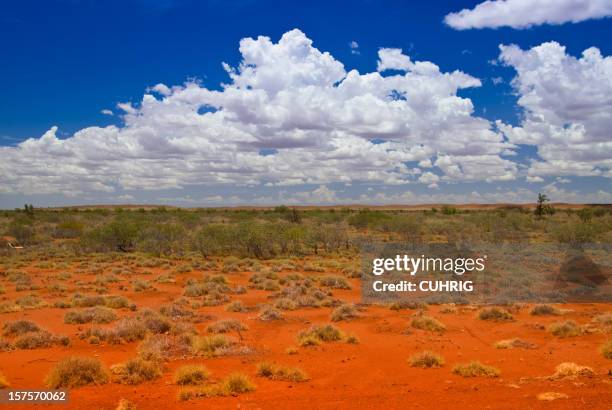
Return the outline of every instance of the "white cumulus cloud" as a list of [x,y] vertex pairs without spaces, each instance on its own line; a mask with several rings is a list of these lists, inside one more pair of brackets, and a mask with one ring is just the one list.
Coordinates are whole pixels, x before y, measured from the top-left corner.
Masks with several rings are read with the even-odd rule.
[[[66,138],[57,138],[57,127],[52,128],[39,138],[32,138],[12,147],[0,147],[0,185],[4,192],[25,194],[111,192],[119,190],[154,190],[203,186],[283,186],[309,184],[368,182],[393,185],[416,182],[422,171],[411,163],[438,167],[440,181],[492,181],[513,179],[517,174],[517,165],[501,156],[514,148],[488,120],[475,116],[472,101],[457,94],[460,89],[481,86],[480,80],[460,71],[443,72],[432,62],[413,61],[399,49],[380,49],[378,70],[401,70],[392,73],[347,71],[342,63],[327,52],[317,49],[305,34],[296,29],[285,33],[277,43],[268,37],[246,38],[240,41],[241,62],[235,67],[223,64],[231,80],[219,90],[209,89],[194,81],[178,86],[154,85],[138,103],[119,103],[123,125],[85,128]],[[332,198],[324,192],[318,192],[323,197]]]
[[500,47],[500,61],[504,64],[513,67],[517,73],[512,83],[519,97],[518,104],[524,109],[523,122],[517,128],[497,121],[498,128],[505,133],[511,143],[536,146],[540,160],[533,161],[528,172],[530,176],[612,176],[612,140],[609,135],[612,125],[612,57],[603,55],[594,47],[584,50],[580,59],[567,54],[565,47],[555,42],[547,42],[526,51],[514,45]]
[[506,27],[521,29],[543,24],[561,24],[569,22],[575,23],[587,20],[612,16],[612,0],[488,0],[479,4],[472,9],[465,9],[445,15],[444,22],[451,27],[458,30]]

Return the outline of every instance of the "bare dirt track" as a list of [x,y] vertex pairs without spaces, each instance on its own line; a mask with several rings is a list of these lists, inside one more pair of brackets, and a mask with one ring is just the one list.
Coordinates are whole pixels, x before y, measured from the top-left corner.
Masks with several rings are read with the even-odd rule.
[[[475,306],[429,306],[425,313],[447,326],[443,334],[409,327],[415,310],[391,310],[385,306],[361,306],[358,318],[333,323],[343,332],[359,337],[358,345],[339,341],[312,347],[298,347],[296,336],[314,324],[328,324],[333,307],[303,308],[283,312],[284,321],[260,321],[257,309],[246,312],[228,312],[226,304],[195,308],[207,319],[195,324],[198,333],[205,334],[207,325],[218,319],[238,319],[249,327],[241,333],[242,343],[251,349],[250,354],[221,356],[212,358],[194,357],[168,361],[161,378],[135,385],[113,383],[72,389],[69,406],[29,405],[1,406],[7,408],[114,409],[121,398],[131,400],[139,409],[168,408],[324,408],[489,408],[493,409],[558,408],[608,408],[612,400],[612,361],[603,357],[598,348],[610,338],[610,330],[593,323],[593,318],[612,310],[611,304],[573,304],[555,305],[564,312],[561,316],[534,316],[529,313],[530,306],[516,306],[512,311],[515,320],[504,322],[483,321],[477,318],[479,308]],[[0,276],[7,292],[0,296],[0,302],[12,301],[31,293],[37,293],[50,306],[0,314],[0,323],[21,319],[33,321],[52,333],[69,336],[72,345],[29,350],[0,351],[0,369],[14,388],[40,389],[51,368],[62,358],[74,355],[98,358],[107,368],[136,356],[139,342],[114,345],[106,343],[92,344],[77,335],[93,324],[64,324],[64,314],[69,310],[51,307],[55,301],[68,298],[80,284],[94,282],[96,274],[74,275],[64,283],[69,288],[64,296],[50,293],[46,287],[60,270],[29,267],[22,268],[41,289],[35,292],[15,292],[15,286]],[[172,381],[176,368],[188,363],[204,364],[211,372],[211,383],[237,371],[247,374],[257,386],[256,391],[237,396],[205,398],[183,401],[178,400],[179,387]],[[187,273],[175,273],[176,284],[154,283],[155,290],[135,291],[129,284],[136,279],[151,280],[168,271],[150,267],[147,274],[143,268],[107,287],[112,295],[124,295],[137,305],[137,312],[147,308],[155,310],[182,297],[188,278],[200,279],[207,272],[197,269]],[[304,382],[273,381],[256,375],[256,365],[264,360],[302,369],[310,378]],[[496,378],[477,377],[467,378],[451,373],[454,364],[476,360],[499,369],[502,374]],[[425,369],[411,367],[408,362],[410,355],[429,349],[444,357],[445,363],[441,368]],[[556,366],[564,362],[572,362],[592,368],[594,375],[550,380]],[[580,336],[559,338],[546,331],[547,325],[560,320],[572,320],[586,329]],[[270,303],[271,291],[248,288],[247,293],[230,296],[232,301],[241,300],[248,308]],[[343,302],[359,303],[359,279],[350,279],[351,290],[332,289],[333,296]],[[535,349],[498,349],[493,346],[498,341],[516,337],[535,344]],[[248,286],[251,273],[243,271],[225,274],[230,284]],[[538,394],[555,391],[568,396],[551,402],[537,399]],[[124,308],[116,312],[121,317],[132,316],[136,313]],[[318,277],[323,273],[293,271],[306,276]],[[287,354],[288,347],[296,347],[297,354]],[[289,274],[281,270],[279,277]]]

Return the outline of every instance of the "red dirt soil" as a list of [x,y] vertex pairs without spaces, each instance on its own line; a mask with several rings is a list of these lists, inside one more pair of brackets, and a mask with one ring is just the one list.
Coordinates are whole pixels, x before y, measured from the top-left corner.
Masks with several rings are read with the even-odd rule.
[[[239,313],[226,312],[226,305],[197,309],[220,319],[235,318],[248,325],[249,330],[242,332],[246,344],[255,350],[251,355],[170,361],[161,379],[136,385],[109,384],[71,389],[69,405],[0,405],[4,408],[114,409],[121,398],[131,400],[139,409],[208,408],[274,408],[321,409],[354,408],[378,409],[403,408],[485,408],[495,409],[556,408],[609,408],[612,401],[612,361],[604,358],[598,349],[611,335],[597,331],[576,337],[560,339],[545,330],[545,325],[561,319],[557,317],[530,316],[528,306],[515,313],[516,321],[500,323],[478,320],[475,306],[458,307],[455,313],[440,313],[442,306],[430,306],[427,313],[445,324],[448,330],[441,335],[409,327],[413,310],[394,311],[385,306],[365,306],[360,318],[335,323],[344,333],[357,335],[361,343],[355,345],[342,342],[324,343],[316,347],[300,347],[296,355],[287,355],[286,348],[297,345],[296,334],[312,325],[329,323],[332,308],[311,308],[285,312],[285,321],[264,322],[257,319],[257,312]],[[0,314],[0,322],[19,319],[31,320],[53,333],[70,336],[72,346],[0,352],[0,372],[6,376],[13,389],[41,389],[45,378],[55,363],[67,356],[76,355],[99,358],[107,368],[135,356],[138,343],[93,345],[77,337],[78,330],[92,325],[64,325],[63,317],[67,310],[48,307],[39,309]],[[246,374],[258,385],[256,391],[238,396],[179,401],[177,396],[180,389],[172,380],[174,370],[187,363],[203,363],[216,381],[237,370]],[[156,308],[181,296],[187,278],[201,278],[201,270],[177,275],[177,284],[155,284],[157,291],[134,292],[117,290],[117,284],[112,284],[110,293],[126,295],[141,308]],[[263,360],[303,369],[311,379],[301,383],[273,381],[256,376],[256,365]],[[611,311],[611,304],[565,304],[557,307],[569,310],[561,318],[588,325],[595,315]],[[450,372],[455,364],[473,360],[494,366],[502,371],[499,378],[464,378]],[[572,362],[593,368],[596,376],[552,381],[547,379],[561,362]],[[422,350],[431,350],[443,356],[446,364],[436,369],[411,368],[406,359]],[[268,302],[269,292],[250,289],[246,294],[232,296],[232,300],[241,300],[247,307]],[[499,350],[493,346],[496,341],[515,337],[537,344],[537,348]],[[352,290],[333,290],[334,296],[345,301],[359,302],[359,279],[351,279]],[[20,269],[30,274],[36,283],[43,283],[52,271],[33,268]],[[559,392],[569,396],[552,402],[538,400],[537,395],[545,392]],[[247,284],[250,273],[226,274],[232,285]],[[14,286],[5,281],[6,293],[1,300],[13,300],[30,292],[14,292]],[[162,272],[150,268],[154,275],[129,275],[151,280]],[[37,293],[49,302],[59,299],[42,290]],[[96,275],[78,275],[79,281],[92,281]],[[195,325],[203,335],[209,320]],[[122,316],[132,316],[134,312],[116,311]]]

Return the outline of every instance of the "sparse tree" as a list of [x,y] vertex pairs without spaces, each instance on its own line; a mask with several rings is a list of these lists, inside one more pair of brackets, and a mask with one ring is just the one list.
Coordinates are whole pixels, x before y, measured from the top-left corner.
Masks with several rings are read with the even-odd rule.
[[546,215],[551,215],[555,212],[554,208],[547,203],[550,201],[546,194],[539,193],[538,196],[537,203],[535,211],[536,216],[540,218]]

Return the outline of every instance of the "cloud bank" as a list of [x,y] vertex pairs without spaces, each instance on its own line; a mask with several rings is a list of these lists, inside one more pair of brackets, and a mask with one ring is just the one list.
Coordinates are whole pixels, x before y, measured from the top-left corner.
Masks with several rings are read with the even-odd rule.
[[[296,29],[285,33],[276,44],[269,37],[245,38],[240,43],[241,62],[235,67],[223,63],[230,80],[218,89],[211,89],[194,80],[179,86],[160,84],[148,88],[140,104],[118,103],[123,125],[85,128],[66,138],[59,138],[56,126],[39,138],[31,138],[13,147],[0,147],[0,194],[84,196],[93,193],[119,198],[119,193],[209,187],[210,198],[223,198],[214,190],[220,187],[272,187],[280,191],[284,187],[320,186],[301,198],[306,202],[317,196],[330,201],[338,199],[325,185],[342,183],[398,186],[414,184],[436,190],[445,184],[510,181],[527,178],[530,182],[544,181],[542,177],[583,175],[610,177],[610,142],[605,131],[611,129],[612,82],[611,60],[594,48],[586,50],[580,59],[569,56],[561,45],[549,42],[525,51],[515,46],[501,46],[500,61],[518,72],[513,82],[526,118],[518,127],[475,116],[472,100],[458,95],[459,90],[482,86],[480,80],[462,71],[444,72],[431,61],[415,61],[400,49],[382,48],[378,54],[377,71],[366,73],[349,70],[329,53],[317,49],[305,34]],[[540,157],[527,167],[516,160],[516,151],[523,145],[534,145]]]

